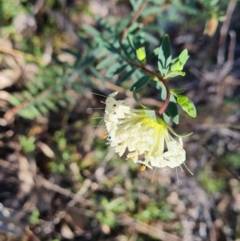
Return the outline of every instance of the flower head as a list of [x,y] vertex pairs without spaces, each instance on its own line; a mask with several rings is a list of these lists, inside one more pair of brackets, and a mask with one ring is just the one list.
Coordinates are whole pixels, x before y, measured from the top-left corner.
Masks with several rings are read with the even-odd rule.
[[181,165],[186,160],[186,155],[181,138],[177,140],[170,135],[168,125],[158,117],[155,116],[155,112],[150,110],[143,110],[133,109],[128,106],[121,100],[115,100],[116,92],[110,94],[106,100],[106,106],[104,118],[107,131],[107,138],[108,144],[114,148],[116,153],[117,153],[121,156],[128,150],[127,159],[132,159],[135,163],[138,162],[150,168],[157,167],[169,167],[173,168]]

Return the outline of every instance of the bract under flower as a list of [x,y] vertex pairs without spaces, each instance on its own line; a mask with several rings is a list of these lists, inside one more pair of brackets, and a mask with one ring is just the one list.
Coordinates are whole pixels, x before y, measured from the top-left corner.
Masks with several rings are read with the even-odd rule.
[[[127,159],[131,159],[136,163],[138,162],[150,168],[157,167],[161,168],[166,167],[174,168],[181,165],[186,160],[186,154],[183,148],[182,139],[176,140],[170,135],[168,127],[166,123],[158,117],[155,116],[155,112],[153,111],[140,110],[131,108],[125,104],[123,100],[114,100],[118,92],[113,92],[106,100],[106,106],[104,118],[105,123],[108,134],[107,137],[108,144],[111,145],[121,157],[127,149],[128,152]],[[154,116],[157,118],[152,118],[149,116]]]

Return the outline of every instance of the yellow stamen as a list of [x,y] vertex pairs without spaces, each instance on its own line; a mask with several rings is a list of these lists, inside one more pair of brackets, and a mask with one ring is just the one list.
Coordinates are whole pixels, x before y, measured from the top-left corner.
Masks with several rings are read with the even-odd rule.
[[146,166],[144,165],[142,165],[140,169],[141,171],[145,171],[146,170]]
[[104,132],[103,137],[103,139],[107,139],[108,134],[106,133],[108,132]]

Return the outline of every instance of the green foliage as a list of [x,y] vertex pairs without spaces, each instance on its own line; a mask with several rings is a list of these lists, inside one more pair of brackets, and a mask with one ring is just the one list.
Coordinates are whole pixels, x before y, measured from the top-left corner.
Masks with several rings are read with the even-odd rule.
[[196,117],[196,110],[195,106],[191,100],[187,97],[186,96],[182,96],[178,95],[177,97],[177,101],[178,103],[187,114],[192,117]]
[[213,178],[212,175],[211,171],[207,169],[206,169],[202,171],[201,171],[198,176],[198,180],[201,182],[204,187],[210,194],[214,194],[223,190],[224,189],[226,184],[224,180],[220,178]]
[[[40,115],[46,115],[51,111],[55,111],[60,108],[64,108],[70,103],[74,103],[74,100],[69,92],[73,91],[80,92],[84,91],[83,85],[95,85],[93,78],[99,79],[104,86],[105,78],[113,78],[116,74],[119,84],[130,80],[134,82],[130,89],[133,93],[135,100],[138,91],[145,87],[146,88],[148,83],[153,84],[157,81],[157,87],[161,94],[162,100],[169,102],[163,117],[167,123],[171,120],[177,124],[179,123],[179,116],[177,108],[177,103],[192,117],[196,116],[196,111],[192,102],[188,99],[183,104],[182,97],[177,97],[177,102],[172,93],[167,101],[167,94],[170,90],[166,89],[166,85],[162,85],[163,79],[171,78],[180,75],[184,75],[183,68],[189,56],[186,49],[174,60],[171,54],[170,41],[168,35],[164,35],[161,46],[156,47],[152,52],[148,49],[149,44],[158,44],[153,35],[138,27],[137,22],[132,23],[131,18],[127,18],[123,21],[119,20],[112,24],[97,16],[96,20],[102,29],[101,32],[94,27],[86,24],[82,26],[82,33],[78,34],[79,39],[86,44],[88,50],[81,56],[73,51],[63,50],[74,57],[75,61],[71,65],[62,62],[57,58],[55,58],[56,66],[51,66],[46,70],[44,66],[34,79],[28,82],[24,91],[13,94],[9,101],[13,105],[19,108],[18,114],[24,118],[34,119]],[[154,57],[158,57],[158,69],[154,71],[149,71],[145,66],[149,60]],[[154,6],[150,6],[140,14],[145,17],[154,12]],[[142,1],[131,1],[134,9],[141,5]],[[164,3],[153,3],[161,8]],[[105,77],[102,75],[105,71]]]
[[144,47],[141,47],[137,49],[136,52],[137,58],[141,63],[145,63],[146,59],[146,52]]
[[234,168],[240,168],[239,155],[239,153],[233,153],[229,154],[221,160],[222,163],[228,167],[229,167],[229,165],[233,167]]
[[[72,108],[76,105],[82,107],[82,102],[77,103],[75,96],[81,95],[91,88],[108,87],[108,82],[125,87],[129,87],[135,100],[153,120],[157,121],[158,110],[150,110],[140,103],[142,94],[151,94],[154,86],[163,105],[167,100],[169,90],[169,103],[161,116],[168,125],[172,122],[180,124],[179,107],[191,117],[196,117],[196,109],[193,103],[186,95],[185,89],[172,87],[176,83],[174,77],[185,75],[184,68],[189,57],[188,50],[182,50],[179,56],[172,56],[171,45],[171,40],[165,33],[166,23],[182,23],[187,26],[195,19],[205,19],[215,15],[219,21],[222,14],[221,10],[223,5],[227,5],[229,1],[205,0],[169,1],[165,7],[166,1],[160,0],[150,0],[140,14],[139,18],[132,22],[132,17],[138,12],[143,0],[130,0],[133,10],[126,18],[112,17],[102,18],[94,15],[96,25],[74,23],[74,31],[79,41],[80,50],[68,44],[56,26],[57,21],[52,16],[48,18],[35,35],[30,37],[23,37],[14,33],[14,27],[12,21],[18,13],[31,11],[30,1],[24,0],[0,0],[0,25],[5,25],[0,30],[1,36],[9,36],[17,49],[41,59],[45,53],[47,43],[51,42],[53,49],[52,61],[45,65],[39,61],[34,62],[38,69],[38,73],[30,79],[24,79],[24,85],[17,84],[13,86],[13,92],[9,102],[22,118],[33,120],[40,116],[45,116],[57,111],[62,115],[70,116]],[[94,212],[99,222],[113,228],[119,225],[118,220],[119,215],[125,214],[133,217],[137,220],[151,224],[160,221],[169,222],[173,232],[181,233],[182,226],[172,226],[172,220],[176,218],[172,206],[163,200],[167,195],[159,191],[159,183],[144,183],[143,179],[132,161],[124,161],[116,157],[106,161],[109,151],[106,147],[105,142],[96,137],[92,145],[94,150],[88,150],[90,155],[84,156],[84,148],[79,148],[81,138],[85,145],[86,140],[79,134],[84,128],[81,122],[75,131],[78,138],[70,134],[74,141],[69,140],[68,130],[72,128],[72,118],[70,122],[59,120],[51,133],[49,132],[45,140],[54,151],[55,157],[47,161],[50,172],[64,176],[68,175],[68,168],[73,161],[79,168],[81,176],[71,189],[77,192],[82,188],[85,180],[92,180],[92,185],[83,197],[91,203],[89,209]],[[222,191],[226,185],[224,178],[215,178],[215,173],[209,170],[202,170],[197,178],[206,190],[211,194]],[[20,145],[23,152],[33,154],[36,149],[35,141],[38,137],[25,135],[19,136]],[[229,165],[234,168],[240,168],[238,153],[234,153],[221,160],[225,165]],[[44,7],[61,12],[65,1],[47,0]],[[34,210],[29,218],[30,224],[39,225],[39,210]],[[65,63],[59,56],[64,53],[73,60]],[[64,14],[77,10],[77,6],[64,9]],[[83,111],[84,117],[75,113],[79,122],[88,115]],[[89,11],[82,1],[78,1],[85,11]],[[103,170],[101,178],[95,180],[95,176]],[[115,196],[119,189],[123,192],[117,197]],[[83,209],[88,213],[87,207],[83,205]],[[154,19],[146,24],[149,17]],[[165,184],[163,190],[167,192],[167,188]],[[177,82],[177,86],[181,86],[181,82]],[[37,16],[41,17],[41,10]],[[4,68],[4,61],[0,68]],[[88,118],[86,122],[92,124]],[[185,20],[191,17],[191,21]],[[127,170],[129,176],[125,175]],[[94,186],[98,188],[95,192]],[[79,151],[83,156],[78,155]],[[30,60],[26,58],[28,64]],[[140,196],[144,197],[142,201]]]
[[31,214],[29,218],[29,222],[34,225],[40,224],[39,223],[39,218],[40,214],[38,210],[36,208]]
[[130,89],[132,92],[133,90],[134,88],[136,92],[137,91],[144,87],[151,79],[152,77],[148,75],[144,75],[146,76],[142,76],[138,81],[134,83]]
[[22,150],[26,153],[30,153],[34,151],[36,147],[35,144],[35,137],[31,136],[30,137],[24,136],[20,136],[19,139],[20,145]]
[[147,223],[151,220],[157,220],[168,221],[175,218],[175,216],[174,212],[171,211],[171,207],[168,203],[164,202],[162,202],[159,204],[156,203],[156,201],[150,201],[152,202],[148,203],[147,208],[144,210],[135,215],[135,217],[136,219]]
[[164,118],[165,122],[169,123],[170,119],[172,119],[173,122],[177,124],[179,123],[179,117],[177,105],[176,98],[171,93],[170,100],[170,101],[166,110],[164,114],[165,114]]
[[165,77],[166,73],[167,74],[171,60],[172,56],[171,58],[170,41],[168,35],[166,35],[163,39],[161,46],[159,47],[158,60],[158,69],[162,76]]
[[67,169],[67,165],[70,163],[78,161],[78,157],[76,154],[75,146],[68,143],[64,130],[59,130],[54,133],[54,139],[56,146],[56,159],[53,160],[49,162],[49,167],[52,173],[65,174],[66,174]]
[[188,55],[188,51],[186,49],[184,50],[183,50],[181,54],[176,58],[171,61],[170,65],[170,69],[164,77],[165,79],[174,77],[179,76],[185,76],[185,72],[182,72],[182,70],[186,62],[189,57]]
[[0,3],[0,20],[3,20],[1,21],[0,22],[0,26],[6,21],[8,21],[15,17],[20,13],[22,12],[26,12],[27,8],[22,5],[22,2],[24,1],[18,0],[1,0]]

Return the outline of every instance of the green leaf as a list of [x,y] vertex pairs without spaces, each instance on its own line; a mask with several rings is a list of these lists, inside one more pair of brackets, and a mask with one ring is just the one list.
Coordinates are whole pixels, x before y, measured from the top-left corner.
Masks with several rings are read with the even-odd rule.
[[38,107],[39,111],[43,114],[47,114],[49,111],[48,107],[47,109],[46,106],[41,103],[41,104],[38,105]]
[[163,118],[164,122],[168,124],[169,123],[171,118],[164,112],[163,114]]
[[133,8],[134,12],[138,10],[142,3],[142,0],[130,0],[130,2]]
[[135,84],[135,82],[136,82],[146,74],[142,74],[144,73],[142,72],[138,69],[136,69],[136,71],[132,74],[131,78]]
[[145,47],[141,47],[136,50],[137,58],[140,62],[145,62],[146,56],[146,54]]
[[17,95],[11,95],[9,99],[8,100],[8,101],[11,105],[16,106],[20,104],[21,104],[21,100],[19,99]]
[[196,109],[194,104],[188,97],[179,95],[177,98],[177,101],[178,103],[181,107],[188,115],[192,117],[196,117],[197,113],[196,114]]
[[157,45],[159,42],[159,40],[151,34],[149,32],[141,31],[141,34],[142,36],[145,40],[146,41],[154,45]]
[[185,72],[179,71],[175,71],[173,72],[169,71],[164,77],[164,79],[171,78],[181,75],[179,76],[185,76]]
[[[186,62],[189,57],[188,52],[186,49],[182,51],[178,58],[175,59],[171,61],[171,63],[170,70],[171,70],[169,74],[168,72],[168,76],[170,77],[173,77],[177,76],[178,75],[182,75],[186,73],[182,72],[181,72],[183,68],[186,63]],[[170,76],[169,75],[170,73],[172,75]],[[175,73],[175,76],[174,75],[173,73]],[[180,74],[177,74],[178,73]]]
[[128,35],[127,36],[131,35],[129,33],[133,33],[135,30],[139,28],[139,23],[137,21],[133,23],[132,22],[131,26],[129,26],[128,30]]
[[140,101],[138,99],[136,90],[134,87],[133,92],[133,97],[136,102],[142,107],[145,109],[146,107],[140,103]]
[[110,77],[114,76],[116,71],[120,68],[120,64],[118,63],[113,64],[112,66],[110,66],[106,72],[106,77]]
[[134,83],[130,89],[132,92],[135,87],[136,92],[137,91],[147,84],[150,80],[151,78],[151,76],[147,75],[146,75],[142,77],[135,83]]
[[84,93],[85,91],[85,89],[83,85],[77,82],[73,82],[72,84],[71,82],[71,87],[76,91],[80,93]]
[[87,66],[94,62],[95,60],[96,59],[92,56],[87,56],[81,64],[81,69],[82,69]]
[[156,81],[156,87],[159,91],[160,90],[161,95],[161,99],[164,100],[166,100],[167,95],[167,91],[166,88],[163,83],[158,81],[157,83]]
[[[121,47],[121,48],[123,51],[126,57],[132,60],[135,59],[136,55],[135,50],[131,45],[130,43],[127,45],[125,45],[119,41],[119,43]],[[129,38],[128,39],[129,41]]]
[[153,121],[157,122],[157,119],[155,111],[151,110],[144,110],[144,111]]
[[101,81],[102,85],[104,85],[105,81],[104,77],[97,71],[95,67],[92,66],[91,65],[89,69],[94,76]]
[[175,97],[171,94],[170,99],[170,101],[167,108],[165,112],[173,121],[174,123],[178,124],[179,122],[179,118],[177,105]]
[[188,51],[187,49],[186,49],[182,51],[178,58],[179,58],[179,60],[183,66],[187,63],[186,62],[188,59],[189,58]]
[[171,93],[177,97],[178,95],[183,93],[184,91],[185,93],[185,89],[183,88],[180,88],[176,89],[171,89]]
[[46,98],[44,102],[44,103],[48,109],[53,110],[51,111],[56,111],[57,109],[57,108],[54,102]]
[[171,56],[170,41],[168,35],[165,35],[164,39],[163,37],[162,45],[160,47],[158,55],[158,67],[160,72],[162,76],[166,75],[167,71],[168,71],[170,63],[171,63]]
[[133,69],[129,71],[124,74],[120,77],[118,81],[121,83],[127,80],[135,71],[135,69]]
[[32,105],[33,106],[30,106],[26,108],[21,110],[19,113],[20,116],[27,119],[34,119],[38,116],[41,115],[41,114],[36,107]]
[[85,30],[85,32],[86,32],[90,35],[94,37],[96,37],[100,36],[100,32],[90,25],[84,24],[82,26],[83,30]]
[[98,22],[104,29],[105,30],[109,32],[109,33],[113,33],[114,31],[112,27],[106,20],[99,16],[95,16],[95,17]]
[[121,56],[121,54],[119,50],[118,51],[118,47],[117,49],[113,44],[107,42],[106,41],[105,46],[110,52],[120,55],[118,56]]
[[177,101],[179,105],[181,105],[185,103],[189,100],[188,97],[180,95],[177,97]]
[[96,67],[96,69],[97,69],[99,70],[111,65],[118,57],[119,56],[113,55],[109,57],[108,57],[99,63]]
[[121,73],[128,65],[126,64],[122,66],[121,67],[119,63],[119,68],[116,69],[113,73],[113,75]]

